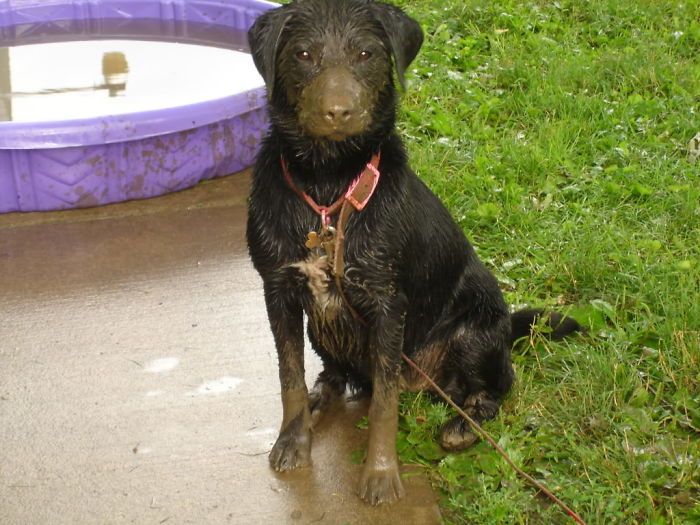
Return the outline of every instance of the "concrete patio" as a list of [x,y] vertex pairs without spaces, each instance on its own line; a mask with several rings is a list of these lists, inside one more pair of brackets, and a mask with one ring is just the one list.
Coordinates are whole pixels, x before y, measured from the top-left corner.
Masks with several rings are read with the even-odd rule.
[[[313,468],[277,476],[266,462],[281,419],[276,354],[267,323],[260,282],[248,259],[244,238],[248,175],[243,173],[165,197],[86,210],[0,216],[0,524],[180,524],[433,524],[441,521],[434,494],[420,471],[405,472],[406,497],[399,504],[374,508],[364,505],[355,494],[360,467],[351,461],[352,452],[362,448],[368,435],[354,425],[367,411],[364,403],[348,403],[314,433]],[[318,361],[307,352],[307,379],[310,384],[318,371]]]

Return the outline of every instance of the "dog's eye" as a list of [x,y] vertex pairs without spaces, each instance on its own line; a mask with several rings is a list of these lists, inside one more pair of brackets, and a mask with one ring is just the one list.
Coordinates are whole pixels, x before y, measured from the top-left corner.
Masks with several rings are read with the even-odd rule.
[[362,50],[359,55],[359,59],[362,61],[364,61],[368,60],[372,57],[372,53],[370,51],[366,50]]
[[301,50],[296,53],[296,56],[298,60],[303,61],[310,61],[312,58],[310,52],[306,50]]

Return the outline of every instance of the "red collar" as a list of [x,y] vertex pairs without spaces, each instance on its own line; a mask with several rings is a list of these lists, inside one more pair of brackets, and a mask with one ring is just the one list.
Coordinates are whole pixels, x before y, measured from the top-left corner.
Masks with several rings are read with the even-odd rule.
[[321,218],[323,227],[330,225],[330,217],[339,211],[343,203],[347,200],[358,212],[365,208],[377,187],[381,173],[378,168],[380,160],[380,152],[373,155],[370,161],[363,170],[350,185],[345,193],[332,204],[329,206],[322,206],[317,204],[309,195],[298,188],[293,181],[285,160],[283,156],[280,156],[281,165],[285,179],[291,189],[311,207]]

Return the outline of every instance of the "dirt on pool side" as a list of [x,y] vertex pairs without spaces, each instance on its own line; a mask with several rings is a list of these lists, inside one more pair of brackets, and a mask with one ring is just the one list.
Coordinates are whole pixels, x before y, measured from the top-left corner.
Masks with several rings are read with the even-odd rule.
[[[276,356],[267,322],[260,281],[248,259],[244,237],[248,174],[240,174],[157,199],[63,212],[0,215],[0,524],[168,523],[217,524],[432,524],[441,522],[435,496],[421,472],[405,469],[406,497],[398,504],[376,508],[364,505],[355,494],[360,468],[350,457],[366,443],[367,433],[354,425],[366,412],[366,403],[342,405],[314,434],[313,468],[280,475],[270,470],[266,461],[281,418]],[[319,369],[318,360],[307,351],[307,381],[311,383]]]

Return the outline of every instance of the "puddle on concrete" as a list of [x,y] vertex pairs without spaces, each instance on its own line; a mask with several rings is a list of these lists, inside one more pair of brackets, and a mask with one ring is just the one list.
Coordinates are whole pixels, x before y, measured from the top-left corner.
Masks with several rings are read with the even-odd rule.
[[249,53],[209,46],[150,41],[114,40],[95,40],[0,47],[0,121],[26,122],[55,121],[123,114],[176,107],[221,98],[262,86],[263,82],[256,71]]

